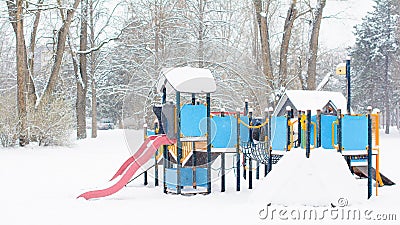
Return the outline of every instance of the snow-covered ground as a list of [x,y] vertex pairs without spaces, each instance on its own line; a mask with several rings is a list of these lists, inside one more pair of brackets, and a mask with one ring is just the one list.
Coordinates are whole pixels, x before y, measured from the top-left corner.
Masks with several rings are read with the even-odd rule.
[[[150,175],[148,186],[144,186],[142,177],[136,180],[116,194],[102,199],[88,201],[75,198],[83,192],[105,184],[130,154],[125,137],[132,148],[136,148],[142,140],[142,132],[138,131],[125,135],[123,130],[100,131],[98,138],[76,141],[72,147],[32,147],[8,149],[0,149],[0,224],[38,224],[42,225],[83,224],[175,224],[179,223],[196,224],[214,223],[231,224],[261,224],[281,222],[291,224],[295,222],[306,224],[313,222],[332,224],[343,223],[353,224],[358,221],[342,219],[328,214],[320,221],[321,213],[332,213],[332,210],[371,210],[372,215],[397,213],[397,221],[400,216],[399,210],[400,194],[398,185],[379,188],[379,196],[366,201],[366,179],[352,180],[346,172],[344,163],[333,160],[322,168],[319,162],[328,156],[315,150],[307,162],[301,150],[295,151],[282,160],[266,178],[254,182],[254,190],[247,190],[247,181],[242,179],[242,192],[235,192],[235,178],[233,170],[229,170],[227,177],[227,192],[220,193],[220,179],[213,179],[213,193],[209,195],[183,196],[162,194],[162,187],[154,187],[154,181]],[[400,179],[400,153],[398,149],[400,145],[400,135],[396,129],[389,135],[381,134],[381,172],[397,183]],[[293,221],[296,213],[305,210],[318,210],[318,220],[299,220]],[[340,207],[338,196],[349,202],[347,207]],[[359,224],[371,223],[376,224],[374,220],[366,220],[363,215]],[[326,205],[326,199],[332,199],[335,208]],[[340,174],[326,174],[332,167]],[[227,168],[232,167],[231,158],[227,163]],[[329,157],[339,157],[334,153],[329,153]],[[333,186],[326,187],[327,183]],[[282,215],[282,210],[287,212]]]

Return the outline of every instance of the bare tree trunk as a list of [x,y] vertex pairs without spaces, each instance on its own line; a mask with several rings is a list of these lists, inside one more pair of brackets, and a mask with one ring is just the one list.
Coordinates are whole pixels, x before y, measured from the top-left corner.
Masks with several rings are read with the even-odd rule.
[[[95,55],[96,53],[92,51],[90,54],[91,60],[91,68],[90,72],[91,76],[91,84],[92,114],[92,127],[91,138],[96,138],[97,136],[97,107],[96,86],[96,79],[95,75],[96,63],[96,59]],[[95,48],[95,34],[94,15],[93,0],[90,0],[89,6],[90,16],[90,40],[91,48]]]
[[306,81],[308,90],[315,90],[316,88],[316,66],[317,62],[318,44],[319,34],[322,17],[323,10],[326,4],[326,0],[318,0],[317,7],[313,21],[312,30],[309,46],[309,51],[308,66],[307,77]]
[[[80,54],[79,56],[80,72],[77,81],[76,79],[77,89],[76,107],[77,129],[77,139],[83,139],[87,137],[86,130],[86,105],[87,83],[87,61],[86,54]],[[80,45],[80,51],[83,51],[87,50],[88,25],[87,20],[88,22],[88,0],[83,0],[81,4],[81,22]]]
[[17,0],[16,5],[10,7],[16,7],[16,14],[15,18],[16,28],[16,45],[17,53],[16,57],[17,63],[17,102],[18,108],[19,128],[19,146],[26,146],[29,142],[27,134],[27,116],[26,97],[25,92],[26,94],[26,51],[24,38],[23,23],[23,0]]
[[[36,45],[36,37],[40,19],[41,14],[41,10],[37,9],[37,12],[35,13],[35,17],[31,34],[30,45],[30,55],[28,59],[28,63],[27,65],[29,68],[29,72],[27,75],[27,84],[28,100],[28,104],[27,104],[29,108],[33,109],[37,100],[36,92],[33,80],[34,74],[35,49]],[[37,2],[38,8],[43,4],[44,0],[38,0]]]
[[204,66],[204,15],[206,3],[205,0],[200,0],[198,1],[199,17],[198,38],[198,64],[199,68],[203,68]]
[[288,56],[289,44],[293,27],[294,22],[297,16],[297,11],[296,6],[297,0],[292,0],[292,2],[289,8],[285,22],[284,26],[284,30],[280,51],[280,55],[279,76],[279,85],[280,87],[284,87],[286,86],[287,78],[287,60]]
[[67,15],[61,27],[58,32],[57,41],[57,45],[56,49],[54,62],[51,71],[49,80],[45,89],[42,95],[41,99],[39,103],[36,103],[36,105],[40,104],[42,102],[47,102],[41,100],[48,98],[51,94],[55,88],[58,79],[60,68],[61,68],[62,60],[65,50],[65,45],[70,25],[74,16],[74,14],[80,2],[80,0],[75,0],[73,5],[72,8],[67,9]]
[[[271,89],[274,89],[274,84],[273,80],[274,80],[272,64],[271,53],[270,47],[269,32],[267,22],[267,16],[261,16],[262,11],[263,13],[262,0],[256,0],[252,3],[254,3],[255,11],[258,24],[258,28],[260,33],[260,38],[262,54],[262,58],[263,72]],[[268,12],[268,6],[265,10],[265,12]],[[269,0],[267,4],[268,5],[269,5]]]

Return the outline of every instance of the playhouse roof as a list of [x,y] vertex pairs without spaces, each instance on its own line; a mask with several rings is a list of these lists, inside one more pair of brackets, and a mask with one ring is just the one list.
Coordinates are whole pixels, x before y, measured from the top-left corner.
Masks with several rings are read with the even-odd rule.
[[161,92],[164,87],[166,87],[168,92],[172,90],[178,91],[184,93],[211,93],[216,91],[216,84],[213,76],[210,70],[201,68],[183,67],[177,67],[173,68],[165,68],[161,70],[160,77],[157,88]]
[[325,106],[330,102],[338,109],[346,110],[347,106],[347,100],[341,92],[320,91],[300,90],[287,90],[278,103],[275,112],[279,112],[284,106],[288,99],[289,99],[294,106],[295,106],[296,110],[311,110],[314,115],[318,109],[321,109]]

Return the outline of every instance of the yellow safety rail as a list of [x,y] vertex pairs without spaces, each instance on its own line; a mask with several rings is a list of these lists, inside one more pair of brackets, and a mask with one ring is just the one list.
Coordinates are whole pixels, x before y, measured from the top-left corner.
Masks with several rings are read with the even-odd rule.
[[155,156],[157,162],[163,155],[163,149],[161,146],[158,150],[158,151]]
[[289,119],[288,123],[290,130],[290,142],[288,147],[288,151],[290,151],[293,146],[294,140],[293,134],[294,128],[294,123],[295,125],[298,121],[299,120],[294,120],[293,122],[290,120]]
[[378,187],[380,187],[384,185],[382,179],[380,175],[380,154],[379,141],[380,143],[379,136],[379,114],[371,114],[371,124],[373,144],[373,150],[377,150],[376,161],[376,175],[375,173],[376,179],[376,196],[378,196]]
[[311,122],[311,123],[314,127],[314,145],[312,145],[311,149],[314,149],[317,141],[316,138],[317,140],[317,126],[315,122]]
[[371,114],[372,130],[372,135],[374,148],[379,149],[379,115],[377,114]]
[[239,118],[239,120],[238,120],[241,124],[250,129],[255,129],[260,128],[268,124],[268,119],[263,123],[259,125],[254,126],[246,124],[246,123]]
[[[306,132],[307,128],[306,124],[307,116],[303,114],[301,117],[300,121],[302,130],[305,132]],[[311,125],[313,125],[314,135],[314,145],[311,145],[310,149],[315,149],[316,140],[317,134],[317,127],[315,122],[311,122]]]
[[338,120],[335,120],[332,124],[332,145],[336,150],[340,150],[339,149],[338,145],[336,145],[334,144],[335,140],[335,131],[334,133],[335,129],[335,125],[338,125]]

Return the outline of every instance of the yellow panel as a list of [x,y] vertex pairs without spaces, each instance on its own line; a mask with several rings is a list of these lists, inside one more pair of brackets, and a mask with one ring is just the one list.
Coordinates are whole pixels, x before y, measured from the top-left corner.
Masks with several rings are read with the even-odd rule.
[[336,75],[346,75],[346,65],[345,63],[341,63],[337,65],[336,70]]

